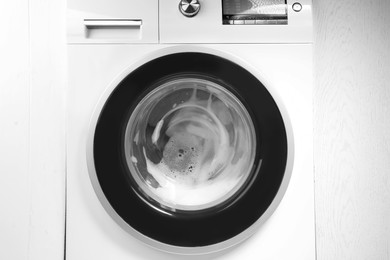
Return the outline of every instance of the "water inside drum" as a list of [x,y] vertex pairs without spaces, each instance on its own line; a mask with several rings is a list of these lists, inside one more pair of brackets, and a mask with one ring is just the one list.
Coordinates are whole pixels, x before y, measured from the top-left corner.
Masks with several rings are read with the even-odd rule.
[[254,126],[247,111],[240,101],[226,88],[207,80],[191,78],[183,78],[170,81],[156,88],[143,99],[134,110],[127,125],[125,139],[125,153],[127,162],[131,175],[146,198],[156,201],[161,207],[173,210],[179,209],[188,211],[206,209],[220,204],[232,197],[242,186],[250,175],[253,166],[256,148],[256,142]]

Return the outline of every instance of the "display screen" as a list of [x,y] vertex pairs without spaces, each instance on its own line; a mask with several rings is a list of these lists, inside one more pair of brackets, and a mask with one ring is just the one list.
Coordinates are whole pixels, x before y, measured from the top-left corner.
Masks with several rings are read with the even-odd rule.
[[287,24],[287,5],[286,0],[222,0],[223,14],[223,24],[228,24],[232,25],[241,24]]

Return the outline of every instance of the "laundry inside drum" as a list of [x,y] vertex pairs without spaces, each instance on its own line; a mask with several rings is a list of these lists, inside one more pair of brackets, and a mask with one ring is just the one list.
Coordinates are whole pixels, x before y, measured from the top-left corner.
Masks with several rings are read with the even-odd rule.
[[127,124],[124,144],[126,160],[130,176],[137,185],[138,192],[142,194],[146,201],[165,209],[191,211],[207,209],[220,205],[237,195],[250,177],[253,169],[256,147],[256,137],[254,125],[247,110],[237,97],[224,87],[209,80],[193,78],[182,78],[169,81],[157,87],[142,99],[132,113]]

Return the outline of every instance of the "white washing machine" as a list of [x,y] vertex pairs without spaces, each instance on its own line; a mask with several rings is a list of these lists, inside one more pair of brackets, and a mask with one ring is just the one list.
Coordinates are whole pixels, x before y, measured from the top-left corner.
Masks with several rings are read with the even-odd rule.
[[68,0],[68,40],[69,84],[67,94],[67,168],[66,259],[311,259],[315,258],[314,196],[312,138],[312,25],[310,0],[120,0]]

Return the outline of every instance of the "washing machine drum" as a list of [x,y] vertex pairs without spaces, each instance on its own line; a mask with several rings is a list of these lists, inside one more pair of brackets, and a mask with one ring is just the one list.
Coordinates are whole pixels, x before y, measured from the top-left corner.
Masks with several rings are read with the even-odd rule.
[[177,53],[157,58],[148,62],[127,75],[113,91],[100,111],[93,133],[93,157],[94,171],[101,191],[115,213],[134,230],[146,237],[170,246],[185,247],[202,247],[217,244],[233,238],[248,229],[262,217],[277,195],[285,175],[287,156],[287,138],[285,125],[279,109],[271,95],[258,79],[242,67],[226,59],[205,53]]

